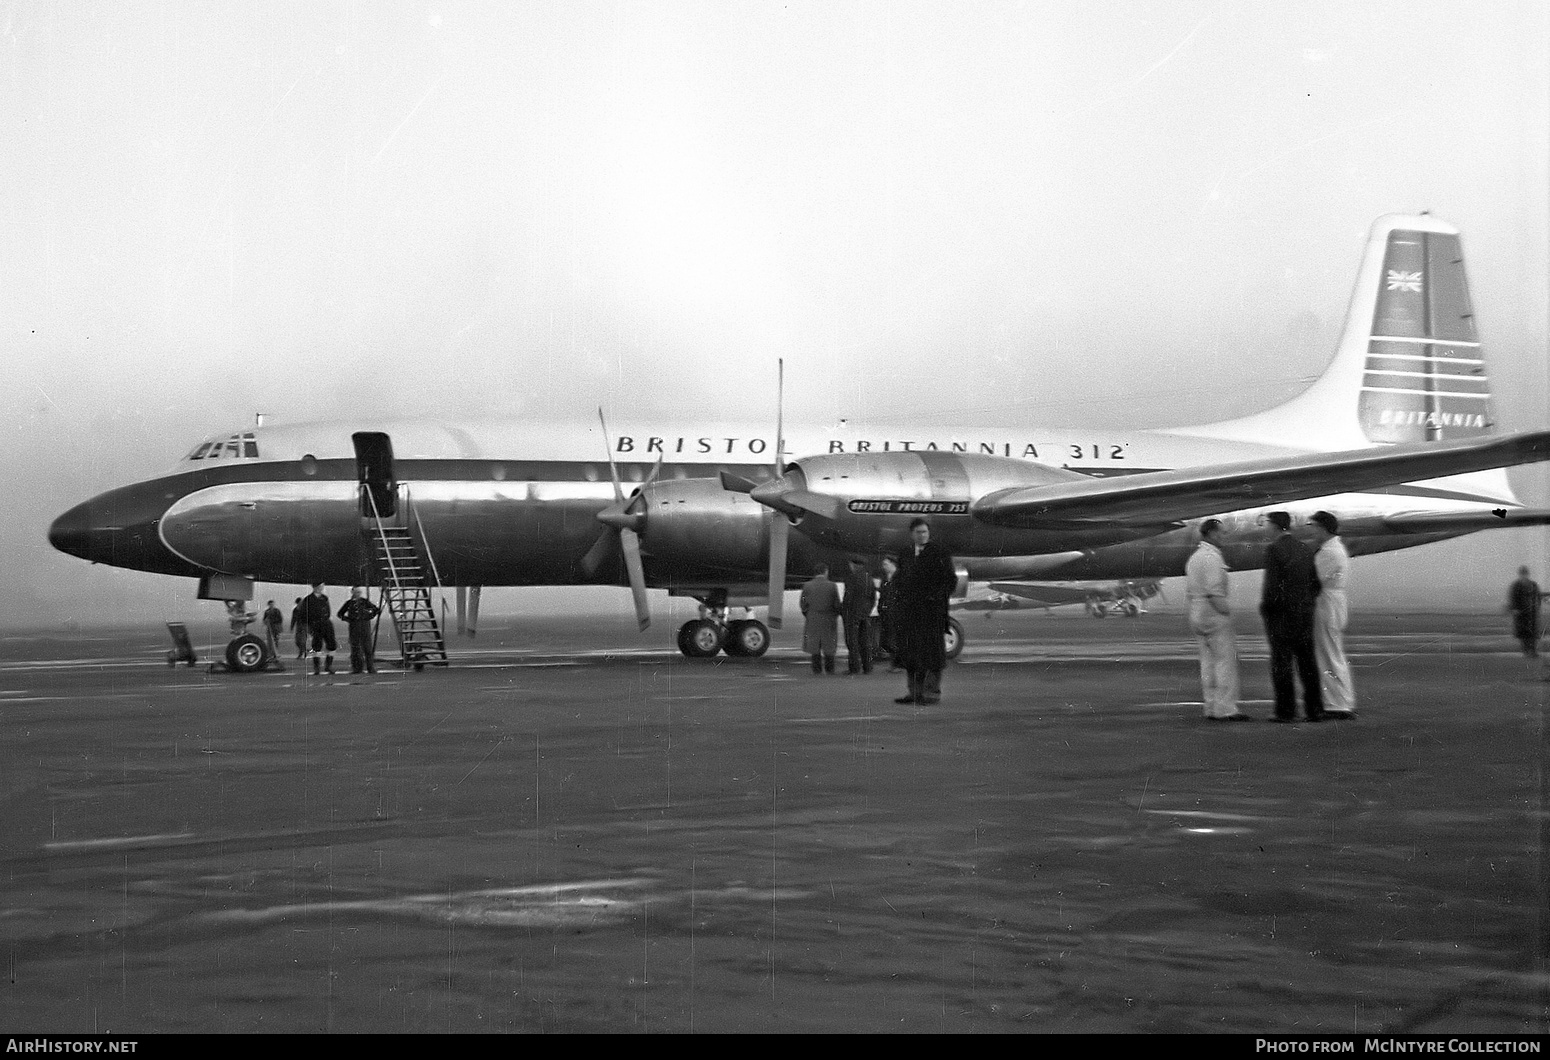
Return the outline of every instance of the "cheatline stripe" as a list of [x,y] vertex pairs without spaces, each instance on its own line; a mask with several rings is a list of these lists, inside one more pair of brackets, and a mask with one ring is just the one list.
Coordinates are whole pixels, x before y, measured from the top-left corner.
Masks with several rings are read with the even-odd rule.
[[1368,367],[1363,374],[1413,378],[1422,378],[1440,380],[1447,380],[1482,385],[1488,385],[1488,380],[1482,376],[1463,375],[1435,372],[1418,372]]
[[1377,359],[1401,360],[1425,363],[1435,363],[1449,365],[1483,365],[1485,360],[1477,358],[1466,358],[1447,355],[1429,354],[1409,354],[1369,351],[1367,356],[1369,361]]
[[1473,348],[1477,348],[1481,345],[1478,341],[1458,340],[1451,340],[1427,337],[1369,335],[1370,341],[1379,342],[1391,342],[1425,344]]
[[1469,393],[1446,391],[1431,391],[1416,389],[1412,389],[1366,386],[1360,388],[1365,392],[1401,394],[1430,397],[1451,397],[1487,400],[1492,396],[1488,393]]

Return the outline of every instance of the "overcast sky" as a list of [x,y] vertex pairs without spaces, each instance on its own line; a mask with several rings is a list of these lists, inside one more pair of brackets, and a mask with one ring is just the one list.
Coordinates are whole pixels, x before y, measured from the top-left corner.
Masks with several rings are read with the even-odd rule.
[[[372,413],[592,418],[595,409],[723,420],[769,415],[775,358],[786,358],[787,419],[827,423],[841,416],[908,423],[1163,426],[1251,411],[1296,392],[1331,356],[1368,226],[1382,212],[1429,210],[1461,227],[1500,419],[1509,430],[1547,423],[1547,220],[1550,216],[1550,6],[1535,0],[1284,3],[1194,2],[724,3],[64,3],[0,5],[0,312],[7,386],[0,388],[0,614],[10,623],[197,616],[191,582],[93,567],[48,548],[48,521],[93,493],[159,473],[203,435],[244,426],[260,410],[276,423]],[[1546,533],[1527,530],[1357,562],[1357,603],[1494,606],[1519,562],[1546,570]],[[1547,502],[1543,473],[1515,474],[1525,501]],[[520,609],[531,593],[488,593],[487,607]]]

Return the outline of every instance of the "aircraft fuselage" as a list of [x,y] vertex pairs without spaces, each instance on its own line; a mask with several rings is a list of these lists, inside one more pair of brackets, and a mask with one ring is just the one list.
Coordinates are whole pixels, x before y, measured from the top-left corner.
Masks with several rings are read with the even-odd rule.
[[[972,580],[1141,578],[1177,576],[1198,540],[1190,527],[1094,527],[1039,531],[987,525],[968,513],[973,499],[990,489],[1091,475],[1133,474],[1199,462],[1254,458],[1276,450],[1148,432],[1026,436],[1003,430],[984,439],[796,438],[786,448],[794,453],[906,452],[920,455],[899,463],[919,470],[891,481],[856,485],[836,518],[842,534],[805,519],[790,537],[787,584],[800,584],[821,563],[851,552],[885,553],[904,547],[910,519],[923,514]],[[234,451],[183,462],[174,473],[104,493],[60,516],[49,534],[56,547],[95,562],[192,578],[219,572],[265,582],[351,584],[369,580],[369,521],[363,521],[359,464],[349,453],[349,429],[335,427],[305,438],[298,428],[259,429]],[[582,560],[603,529],[596,516],[615,499],[606,460],[496,459],[486,452],[473,455],[409,455],[396,460],[395,471],[442,584],[503,586],[626,584],[619,562],[588,570]],[[721,471],[758,483],[773,477],[772,466],[748,459],[774,450],[751,432],[741,433],[724,463],[677,452],[688,433],[621,434],[611,445],[627,494],[663,463],[649,494],[642,543],[649,583],[664,588],[756,587],[768,558],[770,513],[745,494],[721,488]],[[1504,502],[1493,494],[1407,488],[1401,491],[1343,496],[1281,507],[1307,514],[1321,506],[1340,511],[1352,554],[1381,552],[1454,535],[1382,534],[1381,514],[1405,507],[1473,511]],[[1269,537],[1258,509],[1228,514],[1228,560],[1237,569],[1254,568]],[[415,438],[419,427],[381,424],[411,452],[436,448]],[[534,451],[563,449],[551,430]],[[458,446],[487,449],[465,430]],[[1067,455],[1064,467],[1043,461],[1044,453]]]

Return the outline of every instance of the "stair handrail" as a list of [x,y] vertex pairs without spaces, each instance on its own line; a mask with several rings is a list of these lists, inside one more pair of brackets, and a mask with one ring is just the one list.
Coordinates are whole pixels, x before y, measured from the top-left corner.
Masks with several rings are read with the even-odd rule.
[[444,591],[432,550],[417,509],[413,504],[408,485],[403,485],[405,504],[413,518],[421,547],[424,549],[438,591]]
[[[423,549],[431,570],[442,608],[442,613],[440,627],[437,631],[438,639],[443,641],[442,656],[446,658],[443,634],[446,624],[445,613],[446,609],[445,592],[429,541],[418,513],[417,507],[413,504],[409,486],[403,484],[405,506],[413,518],[420,545]],[[436,616],[433,608],[430,615],[434,624]]]
[[361,487],[366,493],[372,510],[377,529],[378,540],[384,543],[382,551],[387,562],[394,586],[402,585],[392,557],[391,550],[386,547],[386,537],[381,515],[370,487],[363,483]]

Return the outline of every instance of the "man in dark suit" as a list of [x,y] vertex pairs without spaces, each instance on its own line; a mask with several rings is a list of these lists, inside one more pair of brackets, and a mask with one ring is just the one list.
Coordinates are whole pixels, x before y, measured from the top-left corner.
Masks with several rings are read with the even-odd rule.
[[1270,512],[1266,519],[1279,531],[1265,552],[1263,586],[1260,607],[1270,649],[1270,668],[1275,701],[1275,721],[1290,722],[1296,718],[1296,693],[1293,676],[1294,668],[1302,684],[1306,719],[1312,722],[1323,721],[1324,710],[1313,633],[1315,603],[1320,587],[1311,549],[1290,533],[1291,517],[1287,512]]
[[896,632],[898,560],[894,555],[883,556],[881,582],[878,588],[878,613],[879,649],[890,659],[889,672],[896,672],[902,669],[897,653]]
[[871,651],[871,613],[877,601],[877,592],[870,573],[859,558],[850,558],[845,578],[842,611],[843,628],[847,651],[849,675],[870,674],[873,666]]
[[900,554],[894,617],[897,653],[907,673],[908,691],[897,703],[934,703],[939,701],[940,677],[946,663],[945,639],[950,598],[958,580],[951,557],[941,545],[930,541],[930,527],[926,520],[917,517],[910,525],[912,545]]

